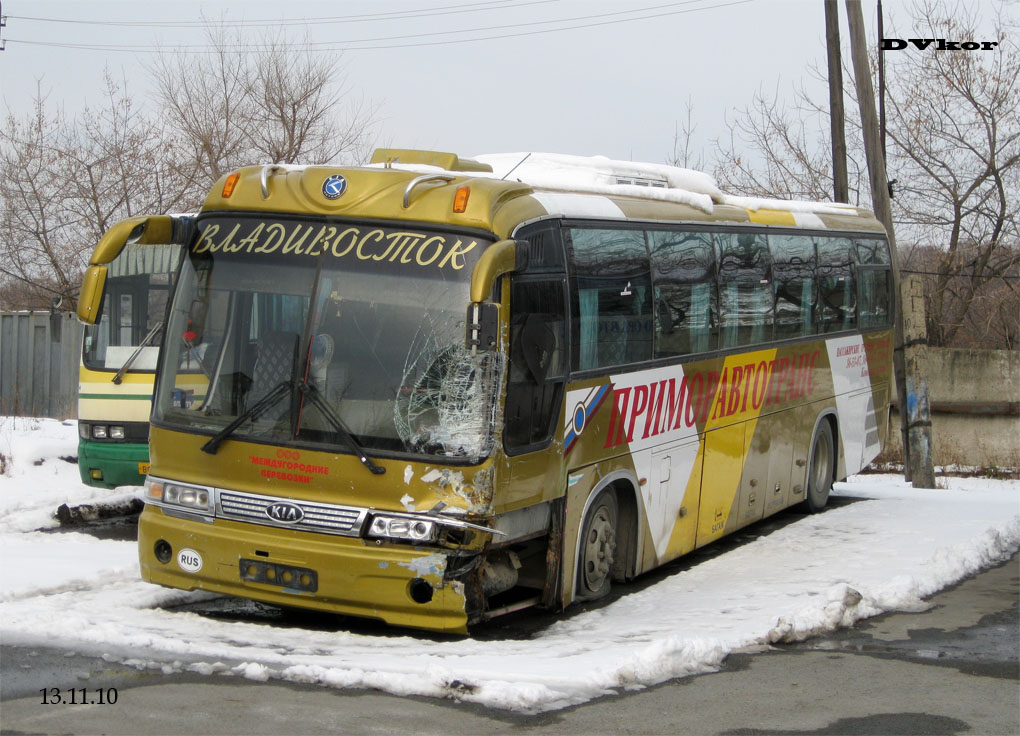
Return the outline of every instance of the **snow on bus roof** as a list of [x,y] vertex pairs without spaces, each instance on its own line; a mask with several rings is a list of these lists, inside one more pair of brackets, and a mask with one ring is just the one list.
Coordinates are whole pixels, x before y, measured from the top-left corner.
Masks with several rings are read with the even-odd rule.
[[538,189],[604,195],[626,196],[680,203],[711,213],[715,204],[735,206],[750,210],[766,209],[805,213],[839,215],[857,215],[857,207],[845,204],[735,196],[724,193],[711,175],[699,171],[667,165],[615,160],[602,156],[586,157],[562,154],[517,152],[513,153],[476,155],[472,159],[492,166],[494,178],[510,178]]

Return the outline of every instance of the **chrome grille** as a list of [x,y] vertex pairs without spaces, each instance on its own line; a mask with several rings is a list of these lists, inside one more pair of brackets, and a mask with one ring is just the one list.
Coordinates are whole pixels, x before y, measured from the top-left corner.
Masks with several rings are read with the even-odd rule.
[[[359,536],[367,514],[367,509],[315,503],[305,501],[263,496],[232,491],[218,490],[217,516],[226,519],[320,533],[349,536]],[[280,522],[270,517],[266,511],[273,503],[286,502],[300,508],[304,517],[299,521],[292,523]]]

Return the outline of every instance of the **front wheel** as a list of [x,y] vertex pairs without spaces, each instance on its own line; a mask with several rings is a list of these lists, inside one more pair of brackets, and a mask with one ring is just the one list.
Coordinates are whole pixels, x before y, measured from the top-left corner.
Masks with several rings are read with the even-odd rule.
[[834,473],[835,456],[833,432],[829,421],[823,419],[819,425],[812,443],[807,475],[807,489],[805,503],[808,510],[813,513],[821,511],[825,506],[832,487],[832,481]]
[[592,600],[604,597],[610,590],[616,551],[616,536],[618,517],[618,507],[615,492],[612,488],[607,488],[599,493],[590,506],[582,527],[577,565],[577,593],[579,599]]

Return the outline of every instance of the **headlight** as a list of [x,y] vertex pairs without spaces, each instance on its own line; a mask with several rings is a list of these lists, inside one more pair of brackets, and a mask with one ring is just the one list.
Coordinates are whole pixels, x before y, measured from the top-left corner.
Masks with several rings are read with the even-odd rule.
[[78,425],[79,433],[80,438],[87,440],[90,438],[90,430],[88,422],[82,422],[80,421]]
[[147,478],[145,485],[145,500],[151,502],[168,506],[174,506],[206,512],[211,512],[213,508],[211,492],[205,488],[187,486],[171,482]]
[[98,439],[106,439],[108,435],[108,429],[107,425],[92,425],[92,434],[93,438]]
[[122,426],[111,426],[109,430],[109,437],[112,439],[116,439],[123,440],[125,437],[125,428]]
[[430,542],[435,540],[437,527],[434,521],[410,517],[396,517],[381,515],[375,515],[373,519],[367,535],[371,537],[405,540],[415,542]]

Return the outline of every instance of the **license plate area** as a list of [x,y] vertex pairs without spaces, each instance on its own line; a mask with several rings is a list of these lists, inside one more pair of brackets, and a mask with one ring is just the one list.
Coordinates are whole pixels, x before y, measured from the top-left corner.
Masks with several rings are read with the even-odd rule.
[[286,592],[313,593],[317,591],[317,573],[311,569],[269,562],[262,560],[240,559],[239,564],[240,576],[243,581],[251,582],[280,587]]

